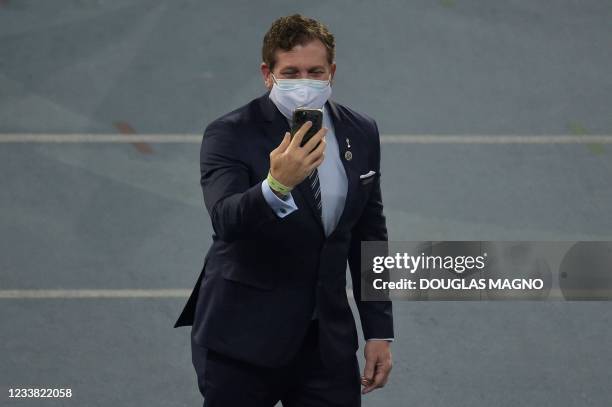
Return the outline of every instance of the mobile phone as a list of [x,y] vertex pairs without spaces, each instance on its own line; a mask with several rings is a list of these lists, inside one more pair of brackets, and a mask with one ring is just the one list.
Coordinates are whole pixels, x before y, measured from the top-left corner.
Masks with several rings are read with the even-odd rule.
[[302,126],[305,122],[310,121],[312,122],[312,126],[308,130],[304,136],[302,140],[301,145],[302,146],[322,128],[323,109],[303,108],[296,108],[293,114],[293,122],[291,130],[291,135],[292,137]]

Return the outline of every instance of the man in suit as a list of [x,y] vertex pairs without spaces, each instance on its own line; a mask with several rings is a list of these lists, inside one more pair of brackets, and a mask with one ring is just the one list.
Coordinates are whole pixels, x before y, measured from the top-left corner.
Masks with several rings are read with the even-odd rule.
[[[201,147],[201,183],[205,203],[214,229],[213,243],[205,258],[201,274],[175,326],[192,326],[192,358],[205,406],[273,406],[280,400],[284,406],[360,406],[361,394],[384,386],[392,366],[390,343],[393,338],[392,310],[390,301],[361,301],[360,249],[362,241],[387,241],[387,234],[380,187],[380,144],[377,126],[374,120],[329,99],[332,79],[336,69],[334,36],[321,23],[297,14],[277,19],[264,37],[261,70],[268,93],[212,122],[205,130]],[[311,123],[306,122],[292,138],[289,133],[293,110],[300,106],[323,108],[323,127],[303,146],[299,145]],[[355,352],[358,348],[357,330],[346,294],[346,268],[348,260],[354,295],[366,343],[364,351],[366,364],[361,378]]]

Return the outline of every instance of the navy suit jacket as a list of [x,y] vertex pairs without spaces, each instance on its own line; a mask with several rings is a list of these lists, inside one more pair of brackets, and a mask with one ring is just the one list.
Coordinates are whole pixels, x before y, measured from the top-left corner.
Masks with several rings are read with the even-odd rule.
[[[201,183],[204,199],[214,230],[212,245],[205,257],[202,271],[184,308],[174,327],[192,325],[192,335],[196,343],[226,355],[258,365],[274,367],[289,363],[297,352],[309,325],[316,301],[318,314],[320,350],[325,363],[342,362],[354,356],[358,343],[356,327],[346,294],[346,267],[348,259],[353,289],[365,339],[393,337],[392,307],[389,301],[361,301],[360,252],[361,241],[387,241],[387,233],[380,187],[380,146],[378,130],[374,120],[332,101],[327,101],[348,181],[348,189],[345,206],[335,230],[326,238],[307,180],[293,188],[292,195],[299,209],[282,218],[277,217],[265,200],[261,190],[261,183],[269,173],[269,153],[278,146],[289,127],[286,120],[266,94],[214,121],[205,129],[200,152]],[[359,176],[375,170],[374,179],[361,180]],[[351,161],[345,158],[347,137],[350,141]]]

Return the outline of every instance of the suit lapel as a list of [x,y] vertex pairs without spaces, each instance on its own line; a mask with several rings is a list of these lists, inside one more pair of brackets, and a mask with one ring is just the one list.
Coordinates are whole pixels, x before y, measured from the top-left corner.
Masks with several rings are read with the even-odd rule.
[[338,151],[340,156],[340,160],[344,167],[348,182],[347,193],[343,210],[335,228],[334,232],[339,229],[342,224],[346,221],[354,203],[354,197],[359,180],[357,172],[353,169],[354,157],[350,160],[347,160],[345,154],[352,149],[347,147],[347,139],[352,142],[351,135],[352,131],[349,123],[341,114],[338,108],[334,102],[330,100],[326,103],[330,112],[338,147]]

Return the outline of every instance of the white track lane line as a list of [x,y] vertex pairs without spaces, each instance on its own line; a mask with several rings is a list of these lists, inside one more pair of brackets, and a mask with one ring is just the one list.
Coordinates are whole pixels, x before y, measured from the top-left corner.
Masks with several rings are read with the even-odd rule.
[[[612,144],[612,135],[403,135],[399,134],[393,135],[381,135],[381,143],[386,144],[587,144],[591,143]],[[0,143],[134,143],[138,142],[153,143],[165,143],[200,144],[203,136],[196,134],[131,134],[127,135],[119,134],[34,134],[24,133],[22,134],[0,134]]]

